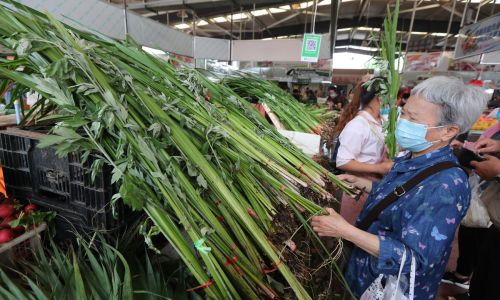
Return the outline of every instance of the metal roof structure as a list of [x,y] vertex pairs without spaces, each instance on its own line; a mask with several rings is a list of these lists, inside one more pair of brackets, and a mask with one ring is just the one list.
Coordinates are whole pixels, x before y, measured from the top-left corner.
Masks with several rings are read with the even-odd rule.
[[[312,30],[312,21],[315,14],[315,33],[327,33],[331,31],[331,19],[336,20],[336,47],[354,46],[361,49],[373,46],[382,25],[388,7],[392,8],[396,0],[328,0],[306,1],[258,0],[106,0],[114,4],[122,6],[139,14],[190,34],[198,36],[233,39],[251,39],[294,38]],[[400,0],[399,36],[405,49],[408,40],[408,50],[425,51],[440,49],[450,49],[454,47],[456,35],[461,27],[494,14],[500,11],[500,0]],[[335,10],[338,9],[338,18]]]

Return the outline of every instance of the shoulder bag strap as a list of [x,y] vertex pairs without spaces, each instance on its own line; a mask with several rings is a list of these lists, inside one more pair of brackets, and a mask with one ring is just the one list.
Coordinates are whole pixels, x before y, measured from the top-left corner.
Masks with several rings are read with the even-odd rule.
[[442,162],[429,167],[422,171],[402,185],[395,188],[394,191],[387,196],[380,202],[376,205],[373,208],[364,219],[363,218],[357,227],[362,230],[366,231],[371,225],[378,217],[382,211],[424,180],[440,171],[447,169],[456,167],[461,168],[460,166],[450,161],[445,161],[447,162]]

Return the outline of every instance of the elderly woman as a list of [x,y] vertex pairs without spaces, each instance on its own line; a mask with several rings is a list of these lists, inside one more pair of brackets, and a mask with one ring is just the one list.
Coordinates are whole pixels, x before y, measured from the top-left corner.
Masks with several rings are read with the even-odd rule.
[[[370,194],[357,221],[358,226],[376,205],[391,194],[399,196],[376,216],[365,231],[351,225],[333,210],[328,208],[329,215],[312,218],[312,227],[320,236],[339,237],[350,241],[355,245],[346,272],[347,281],[355,295],[359,297],[379,275],[398,275],[403,252],[413,256],[416,260],[415,299],[435,299],[438,286],[449,257],[451,244],[457,227],[464,216],[469,205],[470,191],[466,173],[458,167],[451,167],[437,171],[424,179],[416,186],[408,190],[401,189],[401,186],[431,166],[445,162],[458,163],[449,145],[459,133],[467,131],[479,117],[486,104],[487,97],[479,88],[465,85],[460,79],[445,77],[433,77],[416,86],[403,109],[396,130],[396,138],[399,145],[407,151],[405,155],[396,159],[394,165],[388,174],[379,182],[373,182],[350,175],[344,175],[343,179],[352,185],[367,190]],[[407,277],[410,272],[411,259],[406,259],[402,272]]]

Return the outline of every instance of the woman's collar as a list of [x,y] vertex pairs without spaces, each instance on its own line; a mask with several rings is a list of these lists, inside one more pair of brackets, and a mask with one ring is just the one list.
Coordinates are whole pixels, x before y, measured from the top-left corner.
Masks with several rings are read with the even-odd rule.
[[366,111],[360,109],[359,114],[362,114],[365,119],[366,119],[370,122],[377,124],[382,125],[382,119],[380,119],[378,120],[373,117],[373,115]]
[[444,146],[444,147],[414,158],[411,157],[411,153],[409,152],[402,156],[395,159],[395,164],[394,169],[395,171],[403,173],[420,169],[428,167],[442,161],[452,160],[456,159],[454,156],[450,146]]

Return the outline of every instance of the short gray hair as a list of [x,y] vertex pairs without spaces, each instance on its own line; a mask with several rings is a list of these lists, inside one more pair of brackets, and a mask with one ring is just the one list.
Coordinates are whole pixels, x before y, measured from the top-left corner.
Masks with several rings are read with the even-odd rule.
[[424,81],[419,84],[412,90],[411,94],[420,97],[429,102],[441,106],[439,126],[444,125],[455,125],[459,127],[461,133],[467,132],[482,114],[486,107],[489,97],[481,88],[465,84],[462,80],[454,77],[439,76],[435,76]]

